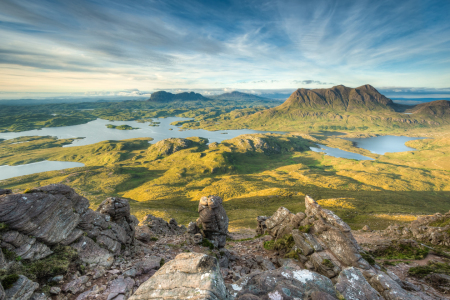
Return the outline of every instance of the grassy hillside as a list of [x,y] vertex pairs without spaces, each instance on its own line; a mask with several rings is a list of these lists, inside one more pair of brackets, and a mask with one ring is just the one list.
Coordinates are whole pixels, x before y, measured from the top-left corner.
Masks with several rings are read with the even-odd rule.
[[[202,195],[216,194],[224,198],[224,204],[230,218],[232,228],[254,227],[256,215],[271,214],[281,205],[295,211],[304,210],[304,194],[311,195],[323,205],[333,210],[355,229],[367,224],[374,228],[384,228],[388,223],[411,221],[419,214],[430,214],[450,210],[450,187],[448,161],[450,142],[450,133],[435,134],[434,138],[409,142],[408,146],[417,147],[417,151],[389,154],[382,156],[368,153],[364,150],[354,148],[351,143],[338,137],[321,134],[275,134],[259,134],[245,135],[218,143],[207,145],[205,140],[200,138],[178,139],[163,141],[150,145],[147,138],[122,141],[107,141],[88,146],[61,148],[68,140],[58,140],[48,137],[21,138],[21,145],[14,140],[0,141],[0,165],[25,163],[47,159],[54,160],[83,162],[87,167],[30,175],[1,181],[0,186],[20,191],[36,186],[59,182],[70,185],[90,200],[93,208],[108,196],[121,196],[130,199],[133,212],[140,218],[149,213],[166,218],[174,217],[185,225],[197,217],[197,201]],[[314,141],[372,156],[375,161],[360,161],[329,157],[309,150]]]

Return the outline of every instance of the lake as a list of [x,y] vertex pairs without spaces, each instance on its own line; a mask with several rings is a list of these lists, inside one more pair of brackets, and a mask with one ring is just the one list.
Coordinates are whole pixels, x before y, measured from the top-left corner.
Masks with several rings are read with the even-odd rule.
[[416,149],[408,147],[405,144],[407,141],[421,139],[426,139],[422,137],[391,136],[376,136],[378,137],[360,138],[344,138],[347,140],[351,141],[355,143],[356,147],[365,149],[370,151],[373,153],[383,155],[388,152],[397,152],[412,151]]
[[28,175],[43,172],[79,167],[84,167],[83,163],[74,162],[56,161],[43,161],[39,162],[27,164],[15,166],[7,166],[9,165],[0,166],[0,180],[2,180],[19,176]]
[[321,148],[314,147],[310,147],[311,150],[315,152],[324,153],[327,155],[335,157],[350,159],[363,160],[374,160],[373,158],[367,157],[360,154],[354,153],[339,149],[335,148],[327,147],[328,146],[317,144]]
[[[154,139],[152,143],[168,138],[184,138],[197,136],[209,139],[210,143],[215,142],[219,143],[224,140],[233,138],[243,134],[260,133],[267,133],[269,132],[246,129],[236,130],[231,130],[209,131],[201,129],[187,130],[180,130],[179,127],[169,124],[176,121],[193,120],[189,118],[169,117],[167,118],[154,118],[153,121],[161,123],[157,127],[149,126],[149,123],[141,123],[134,121],[111,121],[99,119],[84,124],[71,126],[42,128],[38,130],[33,130],[18,132],[12,132],[0,133],[0,139],[10,139],[25,136],[54,136],[62,139],[83,137],[66,146],[80,146],[92,144],[106,140],[120,140],[136,138],[149,137]],[[106,124],[121,125],[128,125],[134,128],[140,128],[135,130],[122,130],[107,128]]]

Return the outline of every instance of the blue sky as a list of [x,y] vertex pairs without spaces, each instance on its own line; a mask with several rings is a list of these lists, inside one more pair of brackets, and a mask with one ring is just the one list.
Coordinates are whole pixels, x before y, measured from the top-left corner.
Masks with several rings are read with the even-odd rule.
[[432,89],[437,94],[450,89],[450,1],[399,0],[395,1],[358,0],[274,1],[169,1],[101,0],[91,1],[0,0],[0,92],[79,93],[116,93],[120,91],[151,91],[160,89],[231,90],[257,91],[267,89],[284,89],[329,87],[339,84],[355,87],[368,83],[378,88],[396,91]]

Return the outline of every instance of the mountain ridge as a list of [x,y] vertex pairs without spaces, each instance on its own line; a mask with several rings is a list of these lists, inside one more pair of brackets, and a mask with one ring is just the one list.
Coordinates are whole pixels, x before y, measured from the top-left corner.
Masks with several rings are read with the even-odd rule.
[[292,93],[291,96],[278,108],[301,108],[320,109],[329,108],[348,111],[352,111],[364,108],[371,110],[386,109],[393,110],[392,106],[394,105],[393,101],[380,93],[372,86],[368,84],[356,88],[352,88],[342,85],[338,85],[328,89],[307,89],[301,88]]

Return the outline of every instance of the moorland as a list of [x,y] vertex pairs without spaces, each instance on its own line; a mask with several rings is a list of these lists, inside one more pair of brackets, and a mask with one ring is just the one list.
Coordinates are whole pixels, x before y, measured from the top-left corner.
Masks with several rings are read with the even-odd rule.
[[[222,197],[229,216],[231,229],[255,227],[257,215],[269,215],[282,205],[295,212],[304,209],[304,195],[310,195],[326,208],[330,208],[355,230],[366,224],[375,229],[385,228],[388,224],[409,222],[421,215],[450,211],[450,101],[438,101],[416,106],[397,105],[367,85],[355,89],[339,86],[328,89],[312,90],[298,89],[284,102],[238,93],[232,93],[209,98],[194,93],[176,94],[155,92],[149,100],[137,101],[76,103],[28,106],[26,110],[19,106],[2,106],[0,110],[0,132],[18,132],[33,129],[81,124],[100,118],[111,121],[136,121],[158,126],[158,118],[177,116],[192,119],[175,123],[180,130],[199,129],[215,130],[244,128],[280,132],[245,135],[212,144],[200,136],[186,139],[169,139],[153,143],[152,137],[115,141],[110,140],[84,146],[66,147],[75,139],[58,139],[54,137],[22,137],[0,141],[0,165],[17,165],[46,160],[83,162],[85,167],[33,174],[0,181],[0,186],[22,192],[33,187],[56,183],[67,184],[90,200],[92,208],[96,208],[107,196],[120,196],[130,200],[133,214],[141,218],[150,213],[166,219],[175,218],[183,225],[196,218],[198,199],[204,195],[216,194]],[[369,137],[378,135],[416,136],[426,138],[407,142],[415,151],[391,153],[380,155],[358,147],[347,137]],[[375,160],[357,160],[334,157],[311,151],[318,144],[324,145],[364,155]]]

